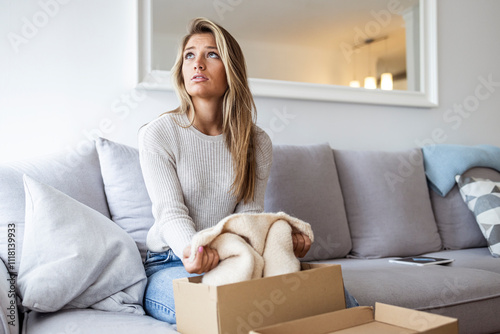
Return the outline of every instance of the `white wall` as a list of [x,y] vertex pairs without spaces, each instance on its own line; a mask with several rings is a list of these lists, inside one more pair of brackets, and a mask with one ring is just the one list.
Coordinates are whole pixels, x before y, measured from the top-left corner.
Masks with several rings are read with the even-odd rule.
[[120,126],[111,110],[114,103],[134,87],[137,79],[136,1],[108,0],[38,0],[16,1],[0,0],[0,159],[4,161],[61,150],[69,147],[73,148],[85,138],[85,133],[101,125],[107,131],[116,123],[115,129]]
[[[136,34],[136,3],[132,0],[32,0],[18,1],[0,0],[0,162],[67,149],[85,151],[89,136],[101,132],[105,137],[136,147],[136,133],[141,124],[178,105],[173,92],[135,91],[134,86],[137,79]],[[440,107],[432,109],[260,98],[256,99],[259,114],[258,124],[269,131],[275,144],[308,144],[327,142],[334,148],[352,149],[398,150],[435,141],[447,143],[472,145],[482,143],[500,145],[500,43],[495,43],[500,27],[500,22],[497,18],[500,8],[500,1],[439,0],[438,5],[439,81]],[[41,26],[37,32],[26,38],[26,43],[20,44],[18,54],[8,38],[10,32],[23,36],[23,26],[28,20]],[[59,4],[45,23],[41,3]],[[493,80],[494,85],[484,86],[482,80]],[[470,111],[455,112],[464,104]]]

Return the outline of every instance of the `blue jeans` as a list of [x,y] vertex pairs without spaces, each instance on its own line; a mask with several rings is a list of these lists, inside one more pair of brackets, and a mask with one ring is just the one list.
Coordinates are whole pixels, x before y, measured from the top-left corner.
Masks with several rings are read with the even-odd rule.
[[[147,252],[145,264],[145,269],[148,280],[145,292],[144,301],[144,307],[147,314],[159,320],[174,324],[176,323],[174,297],[172,280],[180,278],[199,276],[196,274],[191,274],[186,271],[181,260],[170,249],[165,252],[159,253]],[[354,307],[359,305],[355,298],[345,289],[346,308]]]
[[176,323],[174,299],[173,286],[172,281],[175,279],[189,277],[198,275],[188,273],[184,268],[182,261],[177,257],[171,249],[165,252],[157,253],[148,251],[146,256],[145,269],[148,280],[145,291],[144,300],[144,307],[147,314],[159,320],[174,324]]

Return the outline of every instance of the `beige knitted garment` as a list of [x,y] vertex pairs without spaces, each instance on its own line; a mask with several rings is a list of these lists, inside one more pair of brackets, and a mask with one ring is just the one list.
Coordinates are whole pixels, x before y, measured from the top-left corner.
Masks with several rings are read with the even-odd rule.
[[300,262],[295,256],[293,250],[292,231],[300,232],[308,236],[313,243],[314,239],[313,232],[309,224],[282,212],[276,213],[234,214],[225,218],[213,227],[200,231],[192,237],[190,260],[193,260],[200,246],[209,246],[217,250],[221,261],[218,266],[203,276],[202,282],[211,285],[219,285],[233,283],[252,279],[290,273],[300,271]]
[[266,186],[272,162],[272,143],[268,135],[262,130],[256,127],[256,153],[257,165],[254,200],[246,203],[238,200],[230,191],[233,180],[232,158],[223,135],[209,136],[202,133],[192,126],[184,127],[178,124],[189,126],[189,120],[185,114],[165,114],[141,128],[139,135],[139,149],[141,166],[147,190],[152,202],[152,211],[155,221],[147,236],[147,246],[150,251],[161,252],[171,248],[178,257],[182,257],[185,247],[191,243],[191,238],[198,231],[215,226],[219,221],[234,213],[258,213],[264,211],[264,201]]

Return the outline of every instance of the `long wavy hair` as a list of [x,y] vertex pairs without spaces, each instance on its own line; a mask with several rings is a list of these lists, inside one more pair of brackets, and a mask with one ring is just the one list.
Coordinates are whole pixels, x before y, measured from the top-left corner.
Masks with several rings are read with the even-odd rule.
[[177,110],[178,113],[186,113],[190,110],[194,110],[194,117],[196,117],[192,100],[185,87],[182,71],[183,59],[183,52],[189,40],[193,35],[209,33],[214,36],[219,54],[224,66],[227,78],[228,88],[223,97],[223,104],[222,109],[223,117],[222,132],[232,157],[234,179],[230,191],[236,196],[237,200],[247,202],[254,199],[256,178],[256,157],[255,129],[256,107],[248,83],[245,59],[240,46],[231,34],[219,25],[205,18],[195,18],[188,27],[188,33],[183,39],[178,51],[177,59],[171,71],[173,85],[180,102],[180,106]]

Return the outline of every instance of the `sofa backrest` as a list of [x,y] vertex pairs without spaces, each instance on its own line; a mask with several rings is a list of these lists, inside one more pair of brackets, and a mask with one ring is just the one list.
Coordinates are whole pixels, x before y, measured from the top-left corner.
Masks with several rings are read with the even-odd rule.
[[[422,152],[418,149],[395,152],[338,150],[332,150],[328,144],[300,146],[277,145],[273,146],[273,164],[266,194],[266,211],[285,211],[311,224],[319,243],[314,245],[305,260],[320,260],[347,256],[365,258],[374,258],[392,256],[406,256],[441,250],[441,242],[432,210],[423,164]],[[335,250],[321,245],[329,243],[335,244]]]
[[[323,260],[348,256],[366,258],[412,255],[436,251],[443,248],[456,249],[486,246],[485,241],[473,216],[461,198],[456,187],[444,198],[427,187],[421,150],[415,149],[393,152],[336,150],[325,144],[307,146],[277,145],[273,146],[273,163],[266,193],[265,209],[268,213],[282,211],[310,223],[315,233],[316,241],[304,260]],[[14,251],[9,253],[9,238],[0,238],[0,256],[6,264],[14,262],[9,271],[16,272],[22,248],[25,209],[24,188],[22,178],[25,173],[37,180],[52,186],[112,219],[133,237],[144,259],[147,232],[153,223],[151,204],[142,178],[137,149],[100,138],[93,147],[82,154],[71,152],[0,165],[0,235],[8,236],[9,224],[14,227]],[[500,173],[490,169],[475,168],[467,172],[475,176],[500,181]]]
[[265,212],[278,212],[282,211],[311,224],[315,236],[315,240],[309,252],[303,260],[322,260],[345,257],[351,250],[352,246],[343,197],[340,186],[334,157],[331,149],[328,144],[305,146],[279,145],[273,145],[273,162],[265,196]]
[[422,152],[418,148],[400,151],[368,151],[334,150],[335,157],[353,243],[352,256],[363,258],[370,258],[404,256],[409,256],[441,250],[441,241],[432,210],[424,169]]

